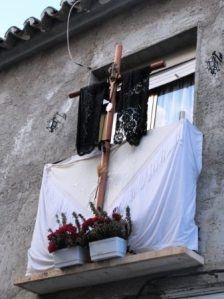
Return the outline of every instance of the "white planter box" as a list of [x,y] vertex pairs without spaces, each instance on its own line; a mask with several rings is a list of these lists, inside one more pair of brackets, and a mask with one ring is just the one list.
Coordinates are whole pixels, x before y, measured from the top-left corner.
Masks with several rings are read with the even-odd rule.
[[92,261],[97,261],[118,257],[122,257],[126,255],[127,247],[127,241],[121,238],[117,237],[112,237],[114,238],[110,238],[102,240],[91,242],[89,243],[90,249],[90,256]]
[[55,267],[61,268],[64,267],[75,265],[80,265],[86,262],[88,257],[88,253],[87,249],[83,248],[79,246],[75,246],[75,247],[61,249],[54,252],[53,254]]

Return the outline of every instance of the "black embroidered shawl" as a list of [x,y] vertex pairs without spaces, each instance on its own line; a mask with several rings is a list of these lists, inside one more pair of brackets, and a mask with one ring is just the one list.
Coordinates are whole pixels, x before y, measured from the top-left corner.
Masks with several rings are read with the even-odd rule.
[[146,134],[147,128],[147,106],[149,94],[149,67],[139,70],[133,71],[123,75],[122,80],[121,90],[118,97],[116,111],[117,109],[117,118],[116,129],[114,139],[114,144],[121,144],[124,138],[132,145],[138,145],[142,136]]
[[76,144],[78,155],[82,155],[90,153],[99,143],[98,139],[99,133],[99,127],[101,111],[102,107],[103,99],[108,99],[109,87],[108,83],[104,82],[102,83],[93,85],[85,87],[80,90],[78,118],[77,135]]

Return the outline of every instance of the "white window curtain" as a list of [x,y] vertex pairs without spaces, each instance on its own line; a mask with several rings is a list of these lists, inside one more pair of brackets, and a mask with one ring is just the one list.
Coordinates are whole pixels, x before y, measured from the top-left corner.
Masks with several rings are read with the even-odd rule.
[[194,91],[194,76],[189,76],[184,78],[183,78],[172,83],[170,83],[160,88],[157,93],[158,96],[155,123],[155,127],[159,127],[168,125],[175,122],[179,120],[180,111],[185,111],[185,116],[192,124],[193,120],[193,113]]

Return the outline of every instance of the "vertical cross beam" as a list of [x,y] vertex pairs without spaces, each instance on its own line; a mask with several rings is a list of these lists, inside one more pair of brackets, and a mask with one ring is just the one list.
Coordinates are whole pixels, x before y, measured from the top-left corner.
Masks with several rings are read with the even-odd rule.
[[109,112],[108,110],[106,115],[104,124],[105,140],[103,140],[103,149],[98,173],[99,177],[99,181],[98,188],[96,196],[96,204],[95,202],[96,207],[100,207],[103,208],[106,190],[107,181],[109,164],[110,152],[111,145],[110,144],[111,136],[112,132],[113,118],[115,110],[116,102],[117,80],[120,76],[120,71],[122,52],[122,45],[117,45],[115,49],[114,62],[111,68],[111,72],[109,80],[110,82],[110,99],[112,106]]

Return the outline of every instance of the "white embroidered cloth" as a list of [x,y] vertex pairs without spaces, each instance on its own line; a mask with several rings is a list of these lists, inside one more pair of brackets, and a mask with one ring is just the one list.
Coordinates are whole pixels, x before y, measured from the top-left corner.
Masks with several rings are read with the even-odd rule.
[[[196,202],[196,182],[201,169],[202,147],[202,135],[188,120],[182,120],[176,124],[153,130],[141,140],[141,144],[137,147],[132,147],[128,144],[124,144],[113,149],[111,154],[108,184],[104,208],[110,213],[116,206],[123,214],[127,205],[130,206],[133,225],[133,232],[129,240],[130,248],[137,252],[160,249],[171,246],[184,246],[193,250],[198,250],[198,230],[194,220]],[[65,212],[69,221],[73,210],[87,217],[91,215],[88,202],[94,198],[97,182],[96,168],[100,160],[99,152],[94,152],[81,158],[76,155],[58,164],[47,164],[44,169],[36,221],[31,246],[28,252],[27,274],[39,271],[44,271],[54,267],[52,255],[48,253],[47,248],[48,244],[47,237],[49,227],[56,230],[57,226],[55,215]]]

